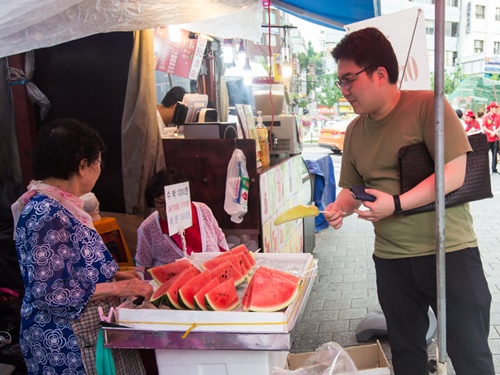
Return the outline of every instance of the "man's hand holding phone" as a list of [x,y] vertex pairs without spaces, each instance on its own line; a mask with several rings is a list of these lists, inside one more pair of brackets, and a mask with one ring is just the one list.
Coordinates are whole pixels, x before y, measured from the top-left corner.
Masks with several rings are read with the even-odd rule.
[[355,200],[374,202],[375,202],[376,198],[376,197],[370,194],[366,193],[365,189],[367,188],[364,186],[359,185],[355,185],[350,188],[350,191]]

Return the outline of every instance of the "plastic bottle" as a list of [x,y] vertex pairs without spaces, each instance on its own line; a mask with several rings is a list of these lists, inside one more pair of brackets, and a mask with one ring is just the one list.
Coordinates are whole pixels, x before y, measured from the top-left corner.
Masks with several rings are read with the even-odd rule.
[[268,139],[268,130],[264,125],[262,119],[262,111],[257,112],[258,116],[256,128],[259,144],[261,151],[261,159],[262,167],[268,167],[270,164],[270,155]]

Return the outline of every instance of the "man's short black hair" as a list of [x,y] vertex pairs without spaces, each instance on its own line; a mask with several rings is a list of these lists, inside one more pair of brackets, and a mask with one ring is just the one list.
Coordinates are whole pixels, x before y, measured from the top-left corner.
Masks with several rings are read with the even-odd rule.
[[179,86],[175,86],[170,89],[167,93],[162,100],[161,104],[165,107],[170,107],[183,100],[183,98],[186,93],[186,91],[183,87]]

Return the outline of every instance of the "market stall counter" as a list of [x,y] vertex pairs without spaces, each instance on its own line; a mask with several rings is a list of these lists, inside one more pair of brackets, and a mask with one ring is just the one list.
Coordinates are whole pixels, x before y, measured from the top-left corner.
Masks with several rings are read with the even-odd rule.
[[[317,262],[310,254],[264,254],[256,253],[255,257],[256,265],[279,269],[298,276],[302,279],[296,299],[285,310],[274,312],[244,312],[240,306],[233,311],[207,311],[173,310],[169,308],[137,308],[128,300],[117,308],[116,323],[125,327],[104,327],[105,346],[113,348],[146,348],[155,350],[159,374],[181,375],[196,375],[200,374],[221,375],[269,374],[273,367],[283,367],[292,344],[294,331],[308,298],[314,282]],[[194,256],[193,263],[197,266],[215,254],[201,253]],[[236,288],[241,301],[249,283],[245,282]]]

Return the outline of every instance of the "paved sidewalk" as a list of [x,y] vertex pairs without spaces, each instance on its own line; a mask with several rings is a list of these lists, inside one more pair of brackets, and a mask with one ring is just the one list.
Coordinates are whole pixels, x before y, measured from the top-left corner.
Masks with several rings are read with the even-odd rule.
[[[293,353],[312,351],[325,342],[334,341],[345,347],[363,344],[356,341],[355,330],[360,321],[371,311],[378,308],[374,266],[371,258],[373,250],[374,237],[372,224],[352,216],[345,220],[344,225],[340,230],[326,229],[316,234],[316,246],[313,254],[319,261],[318,277],[312,291],[300,323],[298,325],[292,349]],[[474,227],[479,240],[479,246],[482,256],[483,264],[492,296],[490,345],[494,358],[496,373],[500,375],[500,220],[500,175],[495,174],[491,176],[494,198],[471,203],[471,208],[474,219]],[[386,338],[382,338],[381,342],[387,357],[391,359],[390,350]],[[429,345],[429,358],[436,358],[436,344]],[[448,374],[455,374],[452,365],[448,359]]]

